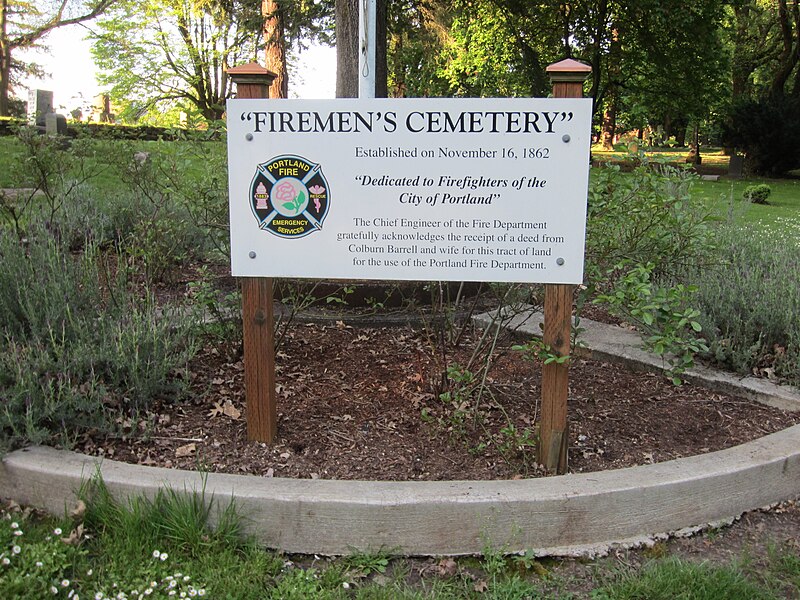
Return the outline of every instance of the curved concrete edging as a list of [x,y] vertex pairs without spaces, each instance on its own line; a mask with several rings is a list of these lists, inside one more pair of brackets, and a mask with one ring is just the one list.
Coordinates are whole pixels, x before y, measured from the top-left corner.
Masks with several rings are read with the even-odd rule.
[[[305,480],[191,472],[133,465],[42,447],[29,448],[6,455],[0,464],[0,496],[57,513],[73,506],[78,488],[99,470],[112,494],[119,499],[142,494],[152,497],[160,487],[191,491],[204,489],[222,505],[232,497],[245,520],[246,530],[267,546],[290,552],[345,555],[356,550],[384,549],[411,555],[477,554],[488,547],[509,552],[532,550],[538,555],[570,555],[599,553],[611,546],[643,543],[655,536],[735,518],[744,512],[800,496],[800,424],[737,447],[693,457],[618,470],[515,481],[394,482]],[[642,356],[638,340],[622,331],[601,331],[604,325],[591,323],[586,336],[590,350],[603,358],[613,356],[629,364],[650,365],[652,357]],[[798,391],[761,381],[756,388],[738,378],[726,375],[722,387],[734,387],[740,394],[789,410],[800,410]],[[529,335],[539,330],[528,314],[516,326]],[[698,382],[719,389],[721,381],[697,371]]]
[[[208,473],[205,490],[223,505],[232,496],[245,520],[246,530],[266,545],[289,552],[345,555],[355,550],[384,549],[410,555],[476,554],[489,547],[510,552],[533,550],[538,554],[569,555],[593,552],[604,546],[640,542],[651,536],[736,517],[743,512],[800,495],[800,424],[738,447],[694,457],[612,471],[513,481],[394,482],[302,480]],[[58,513],[74,504],[76,489],[99,469],[108,488],[118,499],[140,494],[151,496],[162,486],[188,491],[202,489],[201,473],[126,464],[43,447],[33,447],[6,455],[0,469],[0,495]]]

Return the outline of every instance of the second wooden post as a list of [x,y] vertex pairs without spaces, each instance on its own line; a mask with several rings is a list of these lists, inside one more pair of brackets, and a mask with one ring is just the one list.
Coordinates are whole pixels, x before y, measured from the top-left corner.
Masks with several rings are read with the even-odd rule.
[[[568,363],[560,364],[553,362],[542,367],[542,405],[540,425],[539,461],[549,472],[566,473],[568,461],[568,445],[569,441],[567,411],[568,389]],[[573,285],[561,284],[546,284],[545,289],[543,342],[558,356],[567,356],[570,352]],[[591,72],[591,67],[571,59],[567,59],[546,67],[553,86],[553,98],[575,98],[583,96],[583,83]]]

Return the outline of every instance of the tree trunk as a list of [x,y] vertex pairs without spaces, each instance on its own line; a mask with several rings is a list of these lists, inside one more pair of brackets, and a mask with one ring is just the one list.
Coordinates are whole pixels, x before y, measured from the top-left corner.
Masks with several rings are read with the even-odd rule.
[[785,87],[793,71],[800,61],[800,3],[795,2],[791,10],[791,14],[786,0],[779,0],[778,5],[779,26],[781,31],[782,49],[778,59],[778,67],[773,77],[770,91],[773,95],[780,96],[786,91]]
[[10,69],[11,61],[9,41],[7,37],[7,22],[8,0],[0,0],[0,117],[6,117],[10,115],[9,105]]
[[267,69],[275,73],[276,77],[270,88],[270,98],[288,98],[288,82],[286,56],[286,47],[283,16],[280,11],[278,0],[262,0],[262,13],[264,20],[265,65]]
[[[603,42],[609,16],[609,0],[601,0],[597,5],[596,27],[592,33],[591,55],[590,64],[592,68],[591,76],[592,84],[589,93],[593,101],[593,115],[599,110],[602,104],[605,92],[602,88],[603,76],[603,62],[605,53]],[[568,24],[565,20],[564,41],[566,53],[566,57],[570,57],[569,46],[569,39],[572,34]],[[566,20],[566,15],[563,11],[567,10],[565,5],[562,12]]]
[[614,149],[614,141],[616,126],[616,94],[611,93],[607,98],[607,106],[604,112],[603,117],[601,137],[602,149],[610,151]]
[[699,133],[699,124],[695,122],[692,135],[692,141],[690,144],[690,150],[686,159],[686,163],[691,164],[696,167],[701,165],[702,159],[700,152]]
[[336,0],[335,6],[337,66],[336,81],[336,98],[348,98],[358,97],[358,71],[359,55],[358,44],[359,26],[358,22],[359,14],[358,0]]
[[674,134],[677,146],[682,148],[686,146],[687,124],[683,119],[681,119],[674,122]]
[[[358,97],[359,83],[358,67],[359,63],[359,0],[336,0],[335,7],[337,59],[336,97],[343,98],[351,98]],[[386,58],[387,38],[387,7],[386,0],[378,0],[376,11],[377,30],[376,35],[376,97],[387,97],[387,62]]]
[[375,83],[376,87],[375,94],[376,98],[384,98],[388,97],[388,62],[387,57],[388,25],[387,0],[377,0],[376,7],[376,79]]

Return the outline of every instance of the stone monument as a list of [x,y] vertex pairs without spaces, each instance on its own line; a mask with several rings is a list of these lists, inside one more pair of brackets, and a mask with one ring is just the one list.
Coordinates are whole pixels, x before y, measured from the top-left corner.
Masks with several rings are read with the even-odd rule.
[[29,91],[27,113],[27,117],[29,124],[45,127],[46,124],[45,115],[54,112],[53,101],[53,92],[48,90],[33,89]]

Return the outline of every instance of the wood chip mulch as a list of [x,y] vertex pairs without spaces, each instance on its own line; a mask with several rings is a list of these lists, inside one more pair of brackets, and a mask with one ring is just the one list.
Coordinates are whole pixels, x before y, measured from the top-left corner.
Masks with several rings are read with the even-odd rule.
[[[442,379],[425,332],[408,328],[355,328],[341,323],[335,324],[293,324],[276,356],[279,406],[278,441],[273,446],[247,441],[242,364],[239,346],[209,343],[190,365],[190,393],[181,403],[163,403],[138,420],[122,422],[119,436],[87,436],[78,443],[77,451],[145,465],[275,477],[374,480],[455,480],[502,479],[541,476],[535,461],[535,432],[539,408],[541,366],[525,360],[510,348],[511,340],[501,340],[495,364],[486,377],[484,392],[442,401],[432,383]],[[663,375],[631,372],[618,365],[580,358],[572,360],[569,373],[570,471],[589,472],[652,463],[723,449],[781,430],[800,421],[800,416],[688,384],[676,387]],[[474,332],[447,355],[447,363],[466,364],[479,332]]]

